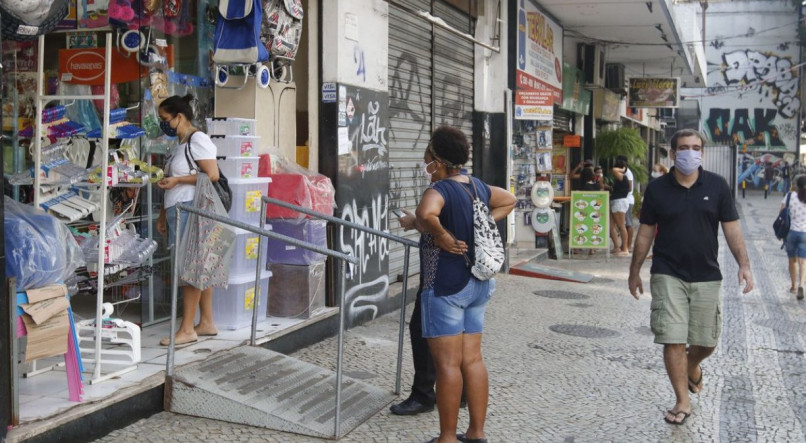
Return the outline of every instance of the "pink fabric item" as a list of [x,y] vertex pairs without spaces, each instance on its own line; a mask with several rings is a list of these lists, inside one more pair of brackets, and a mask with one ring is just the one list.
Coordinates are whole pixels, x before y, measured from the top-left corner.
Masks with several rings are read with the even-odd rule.
[[17,338],[22,337],[27,335],[27,330],[23,321],[22,317],[18,316],[17,319]]
[[79,369],[78,358],[78,351],[76,345],[74,324],[71,321],[71,329],[68,338],[68,352],[64,355],[69,397],[69,401],[80,402],[83,400],[83,384],[81,378],[81,373]]

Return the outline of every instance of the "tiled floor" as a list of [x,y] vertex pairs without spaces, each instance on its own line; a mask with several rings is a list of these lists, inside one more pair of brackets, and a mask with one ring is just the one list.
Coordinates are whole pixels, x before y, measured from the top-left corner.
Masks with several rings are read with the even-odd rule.
[[[170,323],[166,322],[148,327],[141,332],[141,361],[134,370],[101,382],[90,383],[94,364],[85,364],[83,403],[100,401],[125,388],[136,387],[144,383],[147,378],[165,371],[167,348],[159,345],[160,339],[168,335]],[[21,424],[47,418],[64,412],[82,404],[69,401],[65,369],[63,365],[50,370],[26,377],[21,376],[19,382],[19,407]],[[204,337],[194,344],[178,348],[175,358],[175,365],[179,366],[200,360],[217,351],[232,348],[248,342],[251,332],[250,326],[236,331],[220,331],[216,337]],[[334,307],[319,312],[315,318],[304,320],[272,317],[257,324],[257,337],[259,341],[265,341],[300,323],[314,322],[335,313]],[[44,368],[64,360],[59,357],[37,362],[37,369]],[[102,375],[125,368],[118,365],[102,365]]]

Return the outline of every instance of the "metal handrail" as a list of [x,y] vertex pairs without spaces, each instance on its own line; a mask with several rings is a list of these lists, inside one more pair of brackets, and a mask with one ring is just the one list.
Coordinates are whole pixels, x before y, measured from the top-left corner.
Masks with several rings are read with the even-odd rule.
[[401,243],[401,244],[415,247],[419,247],[419,243],[410,239],[392,234],[388,232],[372,228],[332,216],[317,212],[307,208],[288,203],[284,201],[264,196],[262,200],[269,204],[276,205],[325,220],[341,225],[345,226]]
[[[277,239],[293,245],[339,259],[340,272],[345,273],[345,261],[357,265],[358,258],[267,230],[265,228],[266,203],[262,201],[261,208],[261,219],[260,228],[204,210],[180,203],[176,205],[176,213],[175,238],[180,239],[181,217],[183,210],[224,224],[242,229],[258,234],[258,259],[256,265],[256,272],[255,289],[256,298],[253,309],[250,345],[255,346],[256,325],[258,314],[258,306],[261,292],[260,288],[261,256],[263,237],[267,237]],[[166,362],[166,377],[172,386],[175,361],[175,337],[179,272],[179,247],[174,247],[173,258],[170,333],[170,340]],[[344,292],[345,287],[343,281],[341,286],[340,303],[339,342],[337,369],[336,404],[334,437],[338,438],[340,431],[341,375],[341,368],[345,311]]]
[[[340,225],[382,237],[403,244],[404,248],[404,264],[399,327],[398,350],[396,371],[395,394],[399,395],[401,391],[402,357],[402,351],[404,339],[404,330],[407,301],[407,291],[410,248],[415,247],[419,248],[419,243],[412,240],[383,231],[348,221],[332,216],[324,214],[296,205],[280,200],[264,196],[262,198],[262,209],[268,203],[309,215]],[[343,270],[338,274],[345,276]]]

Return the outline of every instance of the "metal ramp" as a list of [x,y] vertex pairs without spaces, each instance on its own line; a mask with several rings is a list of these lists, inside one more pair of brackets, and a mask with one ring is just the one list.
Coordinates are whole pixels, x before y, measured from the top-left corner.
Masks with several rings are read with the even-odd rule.
[[334,438],[334,429],[340,429],[336,438],[341,438],[389,404],[395,397],[392,393],[347,377],[342,379],[340,426],[335,428],[336,404],[336,373],[263,348],[243,346],[218,353],[201,362],[176,369],[173,377],[166,380],[165,408],[172,412],[323,438]]

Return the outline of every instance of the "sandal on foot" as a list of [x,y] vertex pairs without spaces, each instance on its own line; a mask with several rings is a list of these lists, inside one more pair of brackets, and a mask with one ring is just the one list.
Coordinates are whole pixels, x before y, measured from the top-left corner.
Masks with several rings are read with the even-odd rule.
[[464,443],[487,443],[487,439],[485,438],[480,438],[472,439],[467,437],[466,434],[462,433],[463,434],[457,434],[456,437],[457,441]]
[[698,394],[702,389],[703,370],[702,370],[701,366],[698,366],[700,373],[698,380],[693,380],[689,375],[688,380],[688,387],[689,391],[693,394]]
[[216,329],[211,329],[213,330],[208,329],[204,330],[194,328],[195,332],[196,332],[197,336],[201,337],[204,336],[217,336],[218,334],[218,330]]
[[[675,425],[683,425],[691,414],[684,411],[676,411],[667,410],[667,414],[671,414],[675,418],[671,420],[666,415],[663,420],[670,424]],[[680,421],[676,421],[682,413],[683,417]]]
[[[185,345],[187,344],[194,343],[198,341],[198,337],[194,335],[195,336],[190,336],[179,340],[175,340],[175,346]],[[170,337],[164,337],[160,342],[160,346],[170,346]]]

